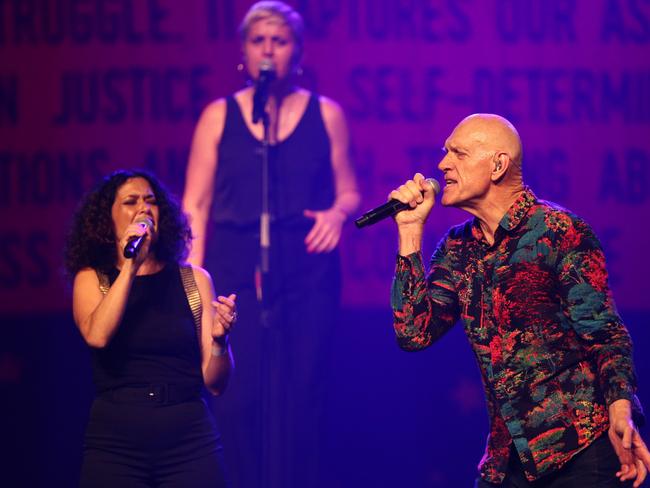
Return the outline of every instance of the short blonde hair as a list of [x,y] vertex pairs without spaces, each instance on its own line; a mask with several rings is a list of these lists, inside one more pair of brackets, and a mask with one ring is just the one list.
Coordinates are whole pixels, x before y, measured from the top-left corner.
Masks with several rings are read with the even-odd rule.
[[258,21],[273,17],[279,18],[284,24],[288,26],[292,33],[295,45],[295,51],[292,57],[294,67],[297,67],[302,58],[304,39],[304,25],[303,20],[300,14],[290,6],[283,2],[276,0],[260,1],[252,5],[245,15],[240,25],[239,30],[240,37],[242,44],[246,41],[251,25]]

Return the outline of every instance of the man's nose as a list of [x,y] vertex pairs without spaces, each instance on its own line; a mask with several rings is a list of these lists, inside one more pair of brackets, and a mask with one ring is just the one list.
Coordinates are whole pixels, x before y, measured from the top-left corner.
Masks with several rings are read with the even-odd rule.
[[438,168],[439,170],[444,172],[450,169],[448,154],[445,154],[438,164]]

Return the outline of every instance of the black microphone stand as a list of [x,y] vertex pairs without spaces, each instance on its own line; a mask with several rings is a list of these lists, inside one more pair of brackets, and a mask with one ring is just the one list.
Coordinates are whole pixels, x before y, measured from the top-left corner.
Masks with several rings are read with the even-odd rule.
[[256,111],[254,102],[253,123],[262,122],[264,130],[261,151],[261,170],[262,174],[261,189],[260,240],[260,248],[259,263],[255,272],[255,284],[257,300],[260,306],[260,321],[262,326],[260,358],[261,370],[260,396],[261,400],[260,411],[261,432],[260,459],[261,466],[257,466],[260,472],[261,488],[267,487],[269,483],[270,467],[270,399],[271,395],[270,388],[271,373],[270,354],[270,337],[271,315],[269,296],[270,254],[270,176],[270,118],[263,102],[261,111]]
[[[263,124],[264,130],[264,136],[262,141],[261,154],[261,168],[262,176],[261,187],[260,241],[260,255],[258,268],[256,271],[256,294],[259,303],[263,305],[266,303],[266,296],[264,288],[264,278],[267,277],[270,271],[270,206],[269,189],[270,191],[269,170],[270,136],[270,117],[265,110],[260,117]],[[263,316],[263,325],[268,326],[268,317]]]

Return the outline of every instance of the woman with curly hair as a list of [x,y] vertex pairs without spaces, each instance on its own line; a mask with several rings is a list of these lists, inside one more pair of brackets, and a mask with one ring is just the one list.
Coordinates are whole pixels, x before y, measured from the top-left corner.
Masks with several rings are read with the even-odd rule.
[[[93,370],[96,393],[85,435],[81,486],[106,487],[184,486],[216,487],[227,486],[223,469],[221,443],[214,421],[200,394],[204,386],[216,396],[224,391],[232,368],[232,357],[228,342],[228,334],[236,318],[235,294],[215,298],[210,274],[199,267],[183,264],[191,236],[187,221],[178,204],[156,179],[143,171],[118,171],[105,178],[98,187],[86,196],[75,216],[66,249],[66,267],[73,279],[73,316],[82,336],[92,350]],[[136,249],[130,253],[125,251],[126,246]]]

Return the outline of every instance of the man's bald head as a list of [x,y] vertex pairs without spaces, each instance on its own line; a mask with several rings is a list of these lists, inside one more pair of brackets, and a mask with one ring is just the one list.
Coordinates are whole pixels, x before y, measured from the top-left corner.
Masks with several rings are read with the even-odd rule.
[[513,124],[503,117],[495,114],[476,113],[469,116],[462,120],[454,130],[453,135],[457,137],[478,143],[486,152],[490,152],[496,155],[503,154],[507,155],[515,168],[521,171],[522,159],[522,147],[521,140],[518,133]]
[[523,186],[521,166],[522,156],[521,144],[518,133],[511,123],[501,116],[490,114],[474,114],[462,120],[445,142],[446,155],[437,166],[445,175],[445,185],[441,202],[444,206],[454,206],[472,212],[484,207],[486,203],[498,200],[509,200],[512,194],[519,192]]

